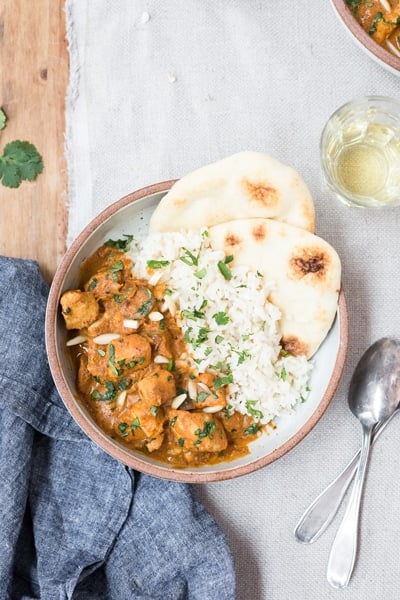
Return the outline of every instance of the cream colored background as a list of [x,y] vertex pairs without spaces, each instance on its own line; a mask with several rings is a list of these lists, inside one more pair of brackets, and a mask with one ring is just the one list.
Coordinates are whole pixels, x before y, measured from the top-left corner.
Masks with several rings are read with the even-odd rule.
[[304,508],[338,472],[359,446],[361,429],[348,410],[345,397],[350,375],[362,351],[380,336],[400,334],[400,241],[400,209],[381,211],[350,209],[338,203],[322,185],[319,162],[319,136],[326,119],[337,107],[352,98],[364,94],[400,95],[400,79],[371,61],[349,38],[327,2],[287,2],[223,0],[215,1],[98,0],[94,2],[66,1],[71,59],[71,75],[67,115],[67,148],[70,186],[69,199],[69,242],[98,211],[122,196],[144,185],[180,176],[194,168],[244,149],[266,151],[300,171],[314,195],[317,215],[317,232],[335,246],[343,260],[343,283],[348,302],[350,321],[350,343],[347,364],[341,387],[325,416],[300,446],[274,464],[254,474],[227,482],[197,487],[201,497],[228,534],[236,561],[239,600],[326,600],[340,596],[346,600],[398,599],[400,584],[400,483],[400,425],[395,421],[373,451],[361,521],[361,543],[358,563],[349,588],[341,592],[331,589],[324,578],[329,550],[338,522],[312,547],[297,545],[291,533]]

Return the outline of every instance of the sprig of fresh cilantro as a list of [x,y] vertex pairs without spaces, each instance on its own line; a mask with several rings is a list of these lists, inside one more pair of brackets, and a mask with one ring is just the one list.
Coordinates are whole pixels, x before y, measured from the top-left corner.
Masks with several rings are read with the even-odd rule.
[[[34,145],[27,141],[16,140],[7,144],[4,148],[2,156],[0,156],[0,179],[2,184],[7,187],[14,188],[18,188],[23,180],[33,181],[37,175],[42,172],[44,167],[42,158]],[[7,121],[7,116],[1,108],[0,110],[0,130],[5,128]]]

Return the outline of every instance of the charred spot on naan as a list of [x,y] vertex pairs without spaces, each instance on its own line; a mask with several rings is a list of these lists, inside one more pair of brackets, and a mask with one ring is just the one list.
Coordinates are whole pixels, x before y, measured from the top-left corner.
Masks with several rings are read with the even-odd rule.
[[267,229],[264,223],[259,223],[259,224],[255,226],[252,230],[251,234],[255,241],[258,242],[262,241],[266,238],[267,234]]
[[313,247],[303,247],[295,251],[289,261],[290,273],[294,279],[300,279],[307,277],[314,282],[323,282],[326,278],[327,272],[331,263],[331,258],[327,252],[323,248]]
[[277,189],[271,184],[265,181],[261,181],[257,182],[255,181],[251,181],[247,178],[243,178],[242,183],[244,189],[249,198],[254,201],[268,208],[273,208],[278,205],[279,201],[279,193]]
[[283,349],[287,352],[292,355],[297,356],[303,355],[308,356],[310,349],[308,345],[295,336],[288,336],[282,338],[281,342]]
[[225,236],[224,239],[224,248],[226,249],[227,247],[234,248],[235,246],[239,246],[242,242],[242,240],[237,234],[228,231]]

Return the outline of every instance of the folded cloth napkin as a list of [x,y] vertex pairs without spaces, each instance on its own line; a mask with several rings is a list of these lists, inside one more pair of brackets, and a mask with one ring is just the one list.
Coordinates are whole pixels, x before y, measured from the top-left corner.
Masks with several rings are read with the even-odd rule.
[[224,534],[194,495],[190,486],[153,478],[131,470],[107,455],[84,435],[69,415],[55,389],[47,363],[44,340],[44,316],[48,289],[35,262],[0,257],[0,596],[1,600],[37,599],[119,600],[132,599],[234,599],[235,581],[231,555]]

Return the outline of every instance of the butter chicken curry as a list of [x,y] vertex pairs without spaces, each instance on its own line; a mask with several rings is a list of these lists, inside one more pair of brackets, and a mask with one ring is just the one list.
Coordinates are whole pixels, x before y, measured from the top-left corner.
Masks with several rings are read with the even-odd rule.
[[79,397],[97,423],[108,435],[132,448],[176,467],[197,466],[225,461],[248,453],[248,443],[258,435],[260,426],[249,416],[233,411],[226,398],[228,379],[216,373],[198,373],[193,368],[181,330],[176,321],[165,306],[164,300],[166,292],[164,284],[150,285],[148,281],[135,278],[132,272],[132,262],[126,253],[132,236],[126,236],[126,240],[108,241],[86,260],[82,269],[82,288],[65,292],[61,299],[61,307],[66,326],[73,334],[67,343],[77,368],[77,386]]

